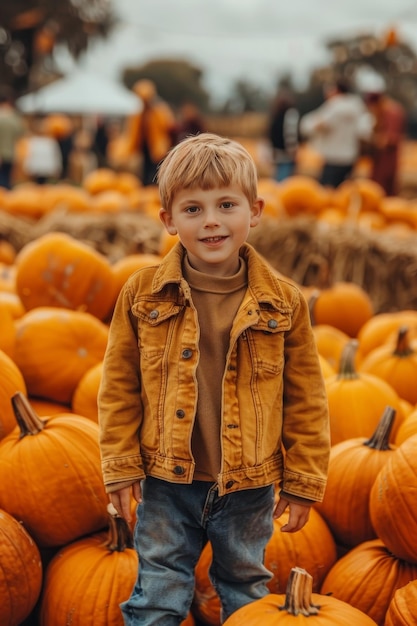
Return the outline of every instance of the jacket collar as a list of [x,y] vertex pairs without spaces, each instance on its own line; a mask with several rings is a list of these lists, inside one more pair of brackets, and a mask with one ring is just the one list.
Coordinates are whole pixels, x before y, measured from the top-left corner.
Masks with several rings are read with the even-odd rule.
[[[262,258],[250,244],[245,243],[240,250],[240,254],[246,261],[248,269],[248,280],[249,288],[255,300],[260,304],[262,303],[280,311],[289,309],[291,304],[285,296],[280,283],[283,280],[275,273],[273,268]],[[164,289],[168,285],[177,284],[180,292],[185,284],[182,271],[182,264],[185,253],[185,249],[179,241],[163,259],[158,268],[155,274],[152,285],[152,292],[156,294]],[[292,282],[288,280],[289,285]]]

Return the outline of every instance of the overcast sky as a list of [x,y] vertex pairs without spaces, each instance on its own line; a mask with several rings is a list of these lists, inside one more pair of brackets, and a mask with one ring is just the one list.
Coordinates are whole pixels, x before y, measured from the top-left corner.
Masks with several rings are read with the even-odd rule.
[[[325,41],[339,36],[344,37],[363,32],[382,34],[392,26],[396,27],[401,37],[417,50],[417,0],[332,0],[215,0],[112,0],[113,9],[120,21],[105,43],[98,42],[80,62],[87,69],[117,78],[126,65],[138,65],[150,59],[170,57],[189,60],[203,70],[205,85],[214,95],[214,99],[220,100],[227,95],[233,82],[242,78],[254,84],[273,90],[280,75],[289,71],[301,85],[313,67],[321,66],[329,59]],[[63,64],[64,69],[69,69],[69,65]]]

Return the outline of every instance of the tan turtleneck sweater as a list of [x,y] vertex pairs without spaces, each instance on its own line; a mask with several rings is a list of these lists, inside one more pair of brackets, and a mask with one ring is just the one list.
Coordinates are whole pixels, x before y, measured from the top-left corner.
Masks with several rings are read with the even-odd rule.
[[234,276],[220,277],[202,273],[192,268],[186,256],[184,264],[184,275],[191,288],[192,300],[197,310],[200,329],[200,359],[197,371],[198,395],[196,418],[192,438],[192,451],[196,463],[195,480],[216,481],[221,467],[221,447],[220,440],[222,384],[225,369],[226,357],[229,346],[232,324],[247,287],[247,269],[244,261],[240,259],[240,268]]

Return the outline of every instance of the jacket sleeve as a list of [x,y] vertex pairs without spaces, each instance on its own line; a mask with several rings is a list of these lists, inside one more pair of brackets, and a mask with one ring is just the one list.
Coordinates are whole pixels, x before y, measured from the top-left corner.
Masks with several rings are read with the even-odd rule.
[[103,477],[105,485],[140,479],[144,477],[138,434],[142,416],[140,369],[140,359],[135,321],[131,313],[132,298],[127,288],[123,288],[117,301],[110,327],[107,349],[104,358],[102,376],[98,396],[98,405],[100,436],[100,445]]
[[283,443],[285,451],[285,462],[283,482],[281,486],[284,491],[295,496],[321,501],[323,497],[326,483],[330,450],[330,433],[327,398],[314,335],[311,326],[307,303],[302,294],[298,291],[298,301],[295,305],[291,329],[286,333],[285,346],[283,416]]

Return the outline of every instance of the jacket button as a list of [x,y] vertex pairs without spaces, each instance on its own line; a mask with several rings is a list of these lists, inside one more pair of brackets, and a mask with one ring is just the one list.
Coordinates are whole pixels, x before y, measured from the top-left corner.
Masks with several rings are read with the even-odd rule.
[[156,310],[152,310],[149,315],[150,319],[154,319],[158,318],[159,314],[159,311],[155,309]]
[[268,322],[268,327],[273,329],[277,328],[278,324],[278,322],[274,319],[270,319]]
[[182,351],[182,357],[185,359],[189,359],[191,358],[193,353],[191,349],[187,348]]
[[184,418],[185,414],[185,411],[181,409],[178,409],[176,412],[176,416],[181,419]]
[[175,466],[173,471],[175,475],[180,475],[184,474],[185,471],[183,467],[181,466]]
[[234,480],[231,480],[227,482],[225,486],[226,486],[227,489],[229,489],[233,486],[235,482]]

